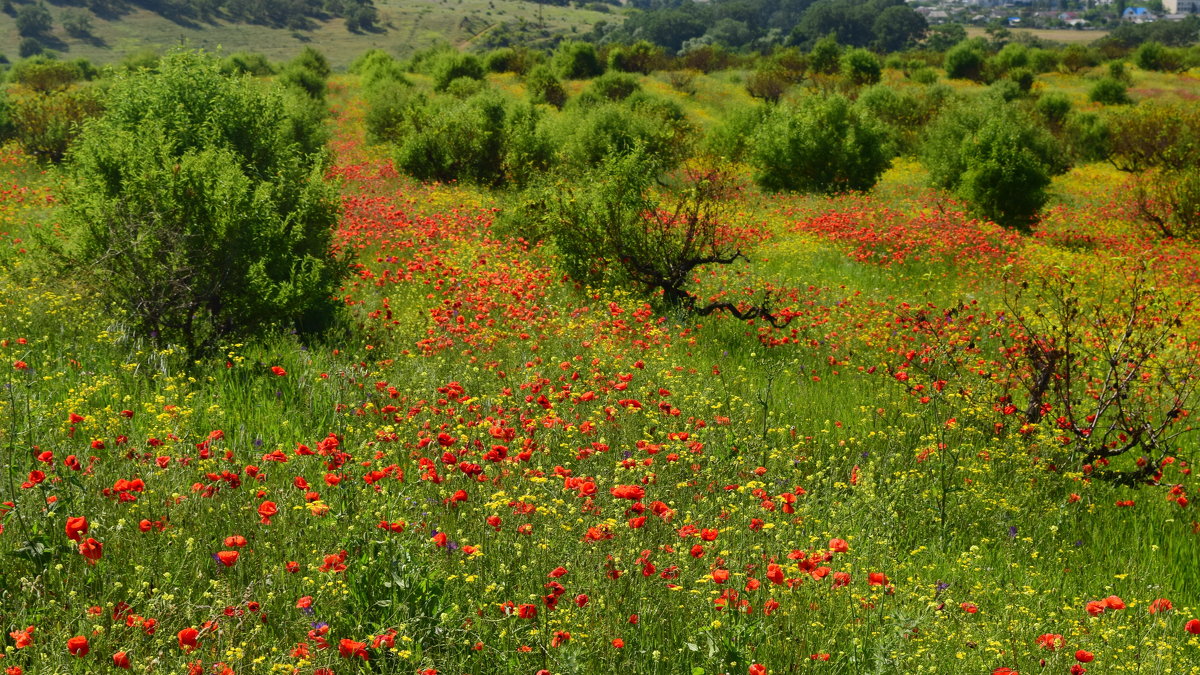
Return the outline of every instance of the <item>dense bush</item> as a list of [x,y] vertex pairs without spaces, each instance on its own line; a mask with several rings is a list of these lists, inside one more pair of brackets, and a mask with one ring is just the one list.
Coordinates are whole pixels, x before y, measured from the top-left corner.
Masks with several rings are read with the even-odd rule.
[[265,56],[259,53],[247,52],[236,52],[221,60],[221,71],[228,75],[248,74],[258,77],[265,77],[275,73],[275,69]]
[[795,191],[817,193],[832,193],[870,189],[890,164],[891,153],[884,128],[870,115],[840,95],[807,99],[795,105],[778,106],[770,112],[755,133],[749,161],[755,169],[754,180],[761,188],[772,191]]
[[748,94],[752,97],[773,103],[778,102],[791,86],[792,80],[787,71],[774,64],[768,64],[762,65],[747,77],[745,86]]
[[979,102],[972,105],[965,104],[946,109],[932,125],[923,149],[923,158],[935,186],[950,190],[965,201],[974,213],[1003,225],[1028,230],[1047,199],[1045,191],[1052,175],[1066,169],[1060,147],[1047,132],[1033,124],[1023,113],[1012,106]]
[[1122,82],[1111,77],[1104,77],[1097,81],[1089,91],[1089,99],[1094,102],[1109,105],[1125,105],[1132,102],[1127,93],[1127,86]]
[[875,84],[880,80],[882,73],[882,66],[877,56],[865,49],[857,48],[845,51],[841,59],[841,71],[846,80],[857,86]]
[[770,108],[762,105],[737,107],[724,115],[720,123],[711,130],[704,140],[703,148],[706,153],[732,161],[742,162],[750,151],[755,131],[769,113]]
[[554,55],[553,59],[558,75],[565,79],[588,79],[602,74],[605,69],[605,65],[600,59],[592,43],[573,41],[568,41],[560,44]]
[[353,74],[359,75],[364,89],[369,90],[380,82],[389,81],[408,84],[403,65],[389,54],[381,50],[373,49],[367,51],[352,63],[349,70]]
[[1186,53],[1183,49],[1172,48],[1155,41],[1149,41],[1141,44],[1133,54],[1133,62],[1140,68],[1144,70],[1155,71],[1178,72],[1186,69]]
[[944,66],[948,77],[952,79],[963,79],[980,80],[984,79],[984,68],[986,60],[985,50],[976,41],[966,41],[949,50],[945,55]]
[[584,93],[600,99],[612,101],[620,101],[641,90],[641,86],[637,79],[629,74],[617,72],[609,72],[592,80]]
[[632,95],[622,103],[609,103],[583,110],[560,121],[559,137],[568,161],[574,166],[582,169],[597,166],[606,156],[627,154],[638,148],[664,166],[671,166],[682,160],[688,153],[691,136],[691,131],[677,108],[664,105],[657,99]]
[[479,80],[484,77],[484,70],[482,62],[475,55],[460,53],[456,51],[448,51],[441,54],[432,67],[432,73],[434,80],[434,90],[444,92],[455,79],[464,78]]
[[562,84],[556,76],[550,66],[542,64],[531,69],[525,78],[525,84],[531,101],[535,103],[547,104],[557,108],[562,108],[567,99],[567,94]]
[[533,67],[545,60],[542,52],[523,47],[504,47],[488,53],[484,59],[485,68],[490,72],[498,73],[509,72],[524,75]]
[[1109,158],[1117,168],[1123,171],[1138,172],[1158,166],[1172,171],[1200,167],[1200,110],[1190,104],[1147,101],[1109,113]]
[[413,88],[409,83],[385,78],[363,92],[366,104],[365,123],[368,143],[380,143],[398,140],[398,136],[409,107],[414,101]]
[[925,87],[915,91],[906,89],[902,91],[885,85],[875,85],[862,90],[855,105],[865,110],[886,127],[893,146],[901,153],[911,153],[916,151],[922,130],[937,113],[948,94],[942,87]]
[[551,145],[540,127],[537,112],[528,106],[514,106],[495,92],[486,91],[465,100],[438,97],[410,102],[402,111],[402,121],[395,128],[394,137],[398,139],[395,155],[396,167],[419,179],[444,181],[461,180],[487,185],[498,185],[508,182],[523,183],[533,172],[544,170],[551,160]]
[[61,252],[112,306],[124,311],[140,336],[198,353],[224,340],[255,334],[276,326],[312,330],[328,325],[337,303],[331,297],[345,268],[331,258],[332,228],[337,216],[337,189],[324,181],[325,155],[301,155],[288,121],[283,92],[250,79],[224,77],[215,59],[193,52],[177,52],[163,59],[158,71],[119,75],[105,98],[106,114],[88,123],[70,157],[64,218],[68,239]]
[[85,79],[85,74],[79,63],[55,60],[44,57],[36,57],[15,63],[9,74],[9,80],[37,92],[48,92],[66,89],[75,82]]
[[666,61],[666,57],[662,48],[645,41],[639,41],[629,46],[618,46],[611,49],[608,56],[608,66],[610,70],[647,75],[653,71],[662,68]]
[[89,87],[73,87],[73,88],[44,92],[17,91],[10,100],[9,111],[13,132],[23,151],[42,160],[55,161],[62,159],[79,132],[79,124],[100,113],[102,107],[94,89]]

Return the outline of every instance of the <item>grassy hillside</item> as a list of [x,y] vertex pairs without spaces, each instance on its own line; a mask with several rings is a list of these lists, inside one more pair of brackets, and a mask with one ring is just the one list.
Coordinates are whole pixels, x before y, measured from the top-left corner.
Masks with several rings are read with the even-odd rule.
[[[99,63],[118,61],[131,53],[183,43],[212,50],[261,52],[275,61],[292,57],[307,45],[318,46],[336,67],[343,67],[367,49],[381,48],[402,56],[444,40],[460,46],[479,39],[502,24],[525,22],[535,27],[544,23],[544,36],[588,31],[595,22],[614,18],[611,14],[567,7],[543,6],[522,0],[378,0],[379,28],[377,32],[351,33],[341,18],[318,22],[314,30],[300,31],[256,25],[237,24],[219,20],[209,23],[179,23],[139,7],[111,20],[92,15],[93,38],[71,37],[62,27],[61,15],[67,6],[50,6],[56,25],[45,43],[69,58],[84,57]],[[21,40],[12,15],[0,13],[0,53],[15,60]]]

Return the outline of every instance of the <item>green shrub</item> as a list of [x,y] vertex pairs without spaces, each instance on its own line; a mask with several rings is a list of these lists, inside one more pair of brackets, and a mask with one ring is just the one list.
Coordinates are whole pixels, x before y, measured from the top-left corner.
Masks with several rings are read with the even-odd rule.
[[295,89],[316,100],[323,101],[325,96],[327,86],[326,79],[317,72],[309,69],[298,63],[292,62],[286,66],[278,76],[279,83],[286,87]]
[[762,65],[747,77],[745,85],[747,91],[752,97],[773,103],[779,101],[791,86],[792,81],[787,72],[774,64],[767,63]]
[[945,110],[932,125],[923,149],[923,158],[934,186],[950,190],[965,201],[974,214],[1007,226],[1028,231],[1047,197],[1045,191],[1053,174],[1065,170],[1061,149],[1048,133],[1030,122],[1023,113],[1008,105],[1000,106],[979,102],[973,105],[961,105]]
[[527,73],[530,69],[544,60],[542,52],[532,50],[525,47],[504,47],[488,53],[484,60],[485,69],[494,73],[510,72],[520,75]]
[[265,77],[275,74],[275,69],[266,57],[262,54],[254,52],[238,52],[230,55],[221,61],[221,71],[228,75],[248,74],[258,77]]
[[321,52],[310,46],[306,46],[290,63],[310,71],[316,74],[323,79],[326,79],[333,73],[327,59]]
[[506,182],[524,182],[535,171],[543,170],[550,162],[551,147],[542,130],[538,114],[529,106],[510,106],[498,93],[487,91],[463,101],[442,98],[412,102],[404,112],[404,119],[395,132],[398,142],[394,158],[397,168],[419,179],[444,181],[461,180],[487,185],[500,185]]
[[936,83],[938,79],[937,71],[931,67],[921,67],[910,72],[909,77],[912,80],[920,84],[929,85]]
[[1053,72],[1058,69],[1060,62],[1060,55],[1057,50],[1049,49],[1034,48],[1029,50],[1029,68],[1034,72],[1039,74]]
[[531,69],[525,78],[525,83],[531,102],[547,104],[561,109],[566,102],[567,95],[565,90],[551,68],[544,63]]
[[608,72],[594,79],[589,85],[585,92],[594,95],[599,98],[611,101],[620,101],[641,90],[641,85],[635,77],[626,73],[614,72]]
[[711,130],[704,140],[704,150],[709,154],[732,161],[739,162],[745,159],[750,149],[755,131],[767,116],[770,108],[762,105],[737,107],[723,116],[720,123]]
[[415,100],[411,84],[391,79],[386,79],[377,82],[363,93],[366,103],[365,124],[368,143],[379,143],[397,140],[400,128],[410,107]]
[[1002,74],[1017,68],[1027,68],[1030,64],[1030,56],[1028,47],[1019,43],[1013,42],[1006,45],[992,57],[990,64],[994,72]]
[[841,59],[841,72],[846,79],[853,84],[858,86],[874,84],[880,80],[882,73],[882,67],[877,56],[866,49],[856,48],[845,51]]
[[862,90],[855,105],[861,108],[884,125],[887,131],[892,145],[901,153],[910,153],[916,150],[921,132],[925,126],[936,113],[941,104],[940,95],[930,96],[929,90],[916,93],[906,89],[902,91],[889,86],[878,84]]
[[20,42],[18,48],[18,55],[22,58],[28,58],[43,54],[45,49],[39,40],[33,37],[25,37]]
[[102,106],[93,89],[89,87],[76,87],[57,91],[18,93],[12,97],[9,108],[15,137],[25,152],[42,160],[57,162],[62,159],[79,132],[79,124],[100,113]]
[[336,187],[323,180],[326,155],[301,155],[288,128],[283,91],[252,79],[223,77],[214,58],[191,52],[175,52],[164,58],[158,71],[118,75],[106,97],[106,115],[87,123],[70,156],[64,218],[68,239],[61,251],[112,306],[122,311],[140,335],[160,344],[176,344],[195,355],[224,341],[256,335],[273,328],[320,329],[333,318],[337,303],[333,295],[346,267],[331,258],[332,232],[339,206]]
[[1073,111],[1067,115],[1063,130],[1063,140],[1071,157],[1080,162],[1096,162],[1108,159],[1111,145],[1109,127],[1105,119],[1097,113]]
[[1109,105],[1126,105],[1132,102],[1127,92],[1127,86],[1120,81],[1110,77],[1104,77],[1097,81],[1089,91],[1089,99],[1094,102]]
[[1026,93],[1031,92],[1035,79],[1034,72],[1028,68],[1022,67],[1013,69],[1008,72],[1008,79],[1017,85],[1021,92]]
[[405,76],[403,65],[389,54],[381,50],[373,49],[360,56],[350,67],[350,72],[360,76],[364,90],[368,90],[383,81],[389,81],[408,84],[408,80]]
[[755,133],[749,161],[755,170],[754,180],[763,189],[771,191],[794,191],[825,194],[870,189],[889,165],[891,156],[885,131],[878,121],[843,97],[836,95],[809,99],[794,105],[781,105],[771,111]]
[[1070,99],[1064,92],[1052,92],[1041,96],[1035,104],[1035,110],[1052,128],[1059,128],[1064,124],[1072,108]]
[[809,55],[808,61],[810,69],[814,72],[824,74],[834,74],[841,68],[841,62],[842,48],[838,43],[835,35],[831,34],[816,41]]
[[565,79],[588,79],[602,74],[606,68],[596,52],[595,46],[590,43],[574,41],[567,41],[560,44],[553,58],[558,75]]
[[1150,168],[1161,167],[1172,171],[1193,170],[1200,166],[1200,109],[1189,103],[1175,103],[1150,100],[1133,106],[1107,111],[1106,120],[1109,131],[1109,158],[1118,169],[1131,172],[1140,172]]
[[10,81],[24,86],[33,91],[40,92],[46,92],[62,90],[67,88],[72,84],[85,78],[79,64],[72,62],[59,61],[41,56],[19,61],[11,69],[9,75]]
[[966,41],[955,46],[946,53],[944,65],[948,77],[952,79],[967,79],[981,81],[984,77],[984,68],[986,57],[982,48],[975,41]]
[[685,156],[690,138],[690,131],[685,121],[676,117],[676,110],[656,105],[655,101],[631,97],[623,103],[606,103],[560,119],[560,136],[566,157],[573,167],[584,169],[595,167],[608,155],[623,155],[639,148],[664,166],[673,166]]
[[480,80],[484,77],[484,70],[481,61],[474,55],[453,51],[442,53],[433,65],[432,70],[435,91],[445,91],[452,81],[461,78]]
[[610,70],[647,75],[663,66],[666,58],[662,48],[643,40],[628,46],[618,46],[609,51],[608,66]]
[[1138,68],[1150,71],[1178,72],[1186,68],[1186,52],[1181,49],[1172,48],[1155,41],[1148,41],[1141,44],[1133,54],[1133,61]]

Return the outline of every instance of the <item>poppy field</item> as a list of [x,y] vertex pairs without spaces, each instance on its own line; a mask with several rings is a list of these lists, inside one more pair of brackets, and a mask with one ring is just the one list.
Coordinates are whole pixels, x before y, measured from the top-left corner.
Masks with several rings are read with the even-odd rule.
[[873,192],[833,197],[770,196],[743,186],[730,224],[747,244],[748,262],[697,271],[695,292],[706,299],[745,303],[766,287],[784,323],[671,313],[633,289],[583,286],[558,270],[551,247],[512,235],[501,226],[502,200],[482,188],[411,181],[363,138],[363,103],[350,76],[333,82],[335,179],[343,194],[335,245],[354,269],[339,291],[347,324],[314,342],[291,336],[224,345],[217,356],[194,360],[137,338],[95,297],[29,262],[39,239],[56,232],[56,177],[9,144],[0,159],[0,414],[0,667],[6,674],[122,672],[175,674],[526,673],[1200,673],[1200,515],[1196,514],[1192,423],[1200,353],[1198,244],[1153,236],[1135,223],[1131,179],[1104,164],[1084,164],[1054,179],[1054,201],[1030,236],[972,218],[962,205],[926,187],[916,163],[898,159]]

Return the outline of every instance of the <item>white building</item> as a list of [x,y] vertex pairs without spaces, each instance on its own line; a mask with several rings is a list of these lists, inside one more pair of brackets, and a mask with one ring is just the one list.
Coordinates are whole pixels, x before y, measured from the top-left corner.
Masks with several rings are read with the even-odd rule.
[[1170,14],[1187,14],[1200,12],[1200,0],[1163,0],[1163,7],[1166,12]]

